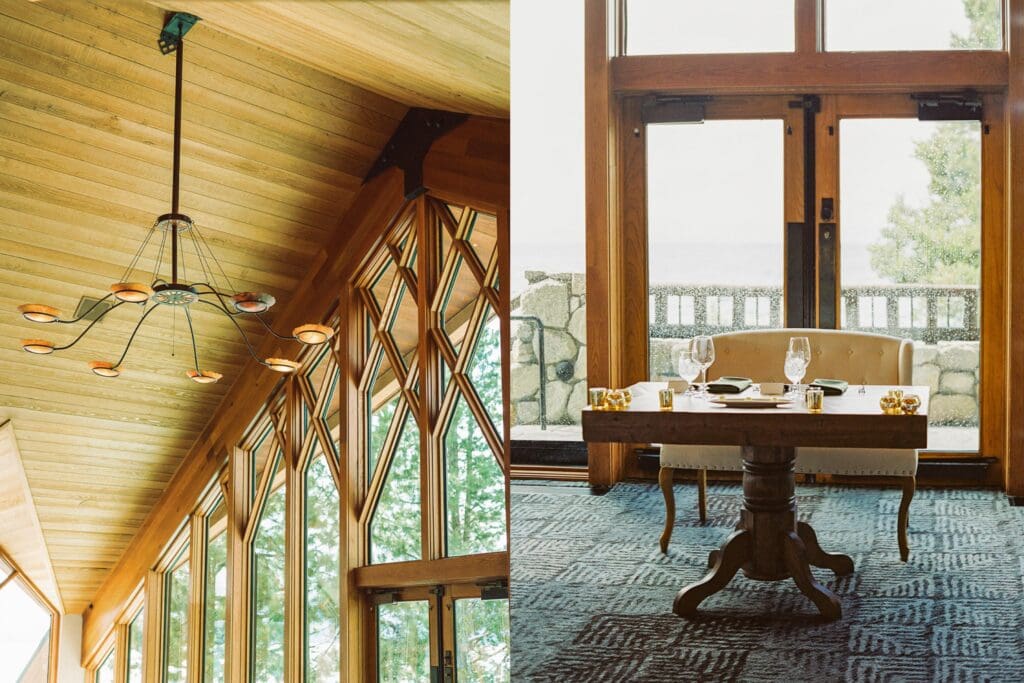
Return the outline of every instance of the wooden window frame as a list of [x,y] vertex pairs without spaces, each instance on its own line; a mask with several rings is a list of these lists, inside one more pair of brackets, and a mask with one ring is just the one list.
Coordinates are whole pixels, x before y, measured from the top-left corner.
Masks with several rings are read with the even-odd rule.
[[[991,103],[986,112],[991,131],[983,161],[983,246],[983,333],[989,344],[990,357],[983,370],[983,402],[988,406],[980,453],[998,460],[988,471],[986,483],[1003,485],[1014,500],[1024,501],[1024,272],[1010,264],[1024,262],[1024,187],[1015,179],[1024,176],[1024,96],[1024,0],[1006,0],[1003,15],[1004,49],[981,51],[827,52],[821,51],[821,18],[817,0],[796,0],[796,49],[793,53],[629,56],[623,55],[623,0],[585,0],[585,112],[588,334],[588,380],[594,385],[623,386],[646,378],[646,354],[637,341],[647,330],[635,324],[637,308],[647,309],[628,282],[637,276],[635,244],[647,218],[630,207],[630,199],[645,182],[633,139],[640,124],[638,100],[651,95],[705,95],[717,98],[747,95],[893,96],[903,98],[914,92],[977,90]],[[610,486],[633,471],[632,448],[619,444],[589,444],[588,479],[593,486]],[[1002,198],[991,189],[1008,187]]]

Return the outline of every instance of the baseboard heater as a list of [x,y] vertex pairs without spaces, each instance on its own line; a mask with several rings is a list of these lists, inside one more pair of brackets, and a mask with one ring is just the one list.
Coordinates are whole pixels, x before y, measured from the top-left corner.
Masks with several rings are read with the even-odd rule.
[[586,443],[581,441],[521,440],[512,440],[510,452],[512,466],[576,467],[586,467],[588,463]]

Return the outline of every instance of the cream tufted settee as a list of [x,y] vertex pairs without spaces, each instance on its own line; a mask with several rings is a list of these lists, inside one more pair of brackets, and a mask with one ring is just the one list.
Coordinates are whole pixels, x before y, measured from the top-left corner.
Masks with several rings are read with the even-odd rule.
[[[709,372],[709,379],[722,376],[748,377],[757,382],[787,382],[782,368],[790,337],[807,336],[813,351],[805,382],[818,378],[844,379],[851,385],[849,391],[857,391],[857,385],[870,384],[911,385],[913,341],[876,334],[815,329],[783,329],[735,332],[714,336],[716,359]],[[895,449],[811,448],[797,448],[795,469],[797,473],[885,477],[898,480],[903,490],[898,523],[898,537],[901,559],[906,561],[910,553],[906,536],[909,506],[915,490],[918,459],[916,450]],[[707,470],[737,471],[743,469],[739,446],[703,446],[666,444],[661,447],[659,481],[666,500],[666,523],[661,542],[663,552],[667,550],[675,515],[672,487],[674,469],[694,469],[698,471],[698,503],[701,522],[706,521],[706,494]]]

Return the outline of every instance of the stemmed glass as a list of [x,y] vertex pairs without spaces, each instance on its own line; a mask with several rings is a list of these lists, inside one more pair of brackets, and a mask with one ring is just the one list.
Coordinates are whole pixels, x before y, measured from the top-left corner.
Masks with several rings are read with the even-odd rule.
[[715,351],[713,339],[709,336],[702,335],[700,336],[695,336],[691,341],[690,349],[693,359],[701,365],[702,387],[700,395],[706,398],[708,396],[707,385],[707,369],[715,362]]
[[784,366],[784,372],[791,384],[791,396],[799,395],[801,388],[800,381],[804,378],[811,356],[809,340],[805,337],[794,337],[790,339]]
[[701,370],[701,364],[694,356],[692,350],[683,350],[680,355],[678,363],[679,376],[690,384],[686,393],[691,394],[696,393],[692,385],[693,381],[697,377]]

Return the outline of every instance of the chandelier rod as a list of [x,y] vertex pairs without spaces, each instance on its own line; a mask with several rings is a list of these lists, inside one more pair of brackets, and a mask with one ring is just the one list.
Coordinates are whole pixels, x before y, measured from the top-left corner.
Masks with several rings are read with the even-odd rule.
[[198,353],[193,325],[189,309],[186,306],[184,309],[189,328],[194,358],[194,363],[196,372],[199,373]]
[[[183,74],[183,34],[179,25],[179,33],[177,47],[175,51],[176,57],[173,150],[172,203],[172,214],[179,214],[179,190],[181,127],[182,90]],[[172,284],[178,284],[178,231],[177,222],[172,219]]]

